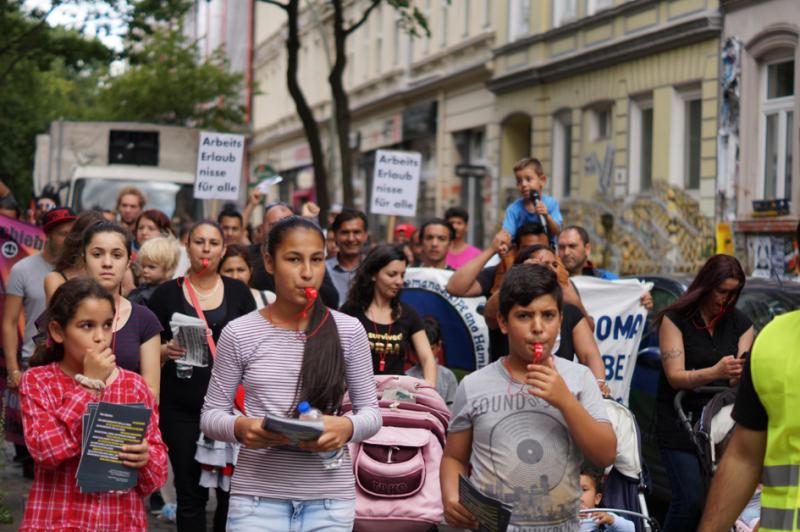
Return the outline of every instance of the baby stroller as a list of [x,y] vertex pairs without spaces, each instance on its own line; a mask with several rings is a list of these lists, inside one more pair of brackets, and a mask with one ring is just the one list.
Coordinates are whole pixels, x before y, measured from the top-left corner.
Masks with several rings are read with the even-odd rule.
[[[356,482],[356,502],[354,530],[362,532],[409,532],[434,530],[443,519],[439,472],[450,413],[444,401],[433,387],[418,379],[406,376],[377,376],[376,385],[383,422],[382,428],[372,437],[359,443],[349,444]],[[351,411],[352,405],[347,395],[342,404],[343,413]]]
[[674,400],[674,405],[682,428],[688,432],[690,438],[697,450],[703,474],[704,489],[708,490],[719,463],[724,449],[732,435],[735,423],[730,415],[736,398],[736,389],[722,386],[707,386],[694,389],[695,393],[712,397],[703,408],[699,419],[695,421],[693,425],[683,407],[686,390],[679,391]]
[[648,489],[646,468],[642,459],[640,431],[634,415],[627,407],[612,399],[605,399],[606,409],[617,439],[617,452],[614,464],[607,469],[603,490],[603,508],[596,508],[581,510],[581,515],[593,512],[612,512],[633,521],[637,532],[656,532],[659,528],[657,521],[649,515],[645,495]]
[[[723,386],[708,386],[695,389],[693,392],[712,397],[703,408],[700,417],[693,425],[683,407],[683,402],[686,396],[686,391],[682,390],[677,393],[674,402],[675,408],[682,426],[688,433],[697,451],[702,472],[704,491],[707,493],[720,462],[724,451],[733,434],[735,423],[732,417],[732,412],[736,397],[736,388],[730,388]],[[750,503],[746,512],[737,520],[734,530],[739,531],[746,531],[751,529],[752,518],[743,520],[744,514],[757,515],[760,507],[760,492],[757,491]]]

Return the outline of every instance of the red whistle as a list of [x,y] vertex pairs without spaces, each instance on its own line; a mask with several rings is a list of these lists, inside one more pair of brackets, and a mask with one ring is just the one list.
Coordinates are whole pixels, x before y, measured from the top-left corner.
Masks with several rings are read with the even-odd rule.
[[535,344],[534,345],[534,363],[539,363],[543,356],[543,346],[541,343],[537,343]]
[[309,309],[313,306],[318,296],[318,292],[315,288],[311,287],[307,287],[303,290],[308,302],[306,306],[301,313],[301,318],[307,318]]
[[203,269],[207,269],[209,265],[209,259],[207,258],[203,258],[201,262],[202,262]]

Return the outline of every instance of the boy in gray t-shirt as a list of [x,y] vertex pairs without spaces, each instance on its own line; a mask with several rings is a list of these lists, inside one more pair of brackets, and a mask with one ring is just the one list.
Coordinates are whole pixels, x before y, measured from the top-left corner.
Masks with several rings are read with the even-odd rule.
[[[480,491],[513,505],[510,530],[532,532],[579,531],[579,475],[584,456],[601,468],[611,464],[616,455],[616,438],[609,422],[597,383],[588,368],[550,355],[560,327],[562,296],[555,274],[545,266],[521,265],[510,269],[500,289],[500,327],[509,338],[509,355],[463,379],[456,394],[441,473],[445,518],[452,527],[478,528],[474,516],[459,503],[458,476],[471,470],[470,479]],[[541,344],[541,355],[535,356],[536,344]]]

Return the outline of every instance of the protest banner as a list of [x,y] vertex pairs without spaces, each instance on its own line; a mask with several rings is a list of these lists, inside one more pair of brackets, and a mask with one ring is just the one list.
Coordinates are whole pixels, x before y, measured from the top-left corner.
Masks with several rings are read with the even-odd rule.
[[589,276],[577,276],[571,278],[578,289],[584,306],[595,322],[595,338],[600,350],[605,368],[607,381],[613,398],[627,405],[631,383],[636,364],[639,346],[646,321],[647,312],[640,303],[640,298],[650,287],[634,279],[609,281]]
[[243,157],[244,159],[244,136],[240,135],[208,132],[201,132],[198,147],[198,153],[196,177],[194,191],[194,197],[198,199],[210,199],[235,200],[239,199]]
[[370,211],[373,214],[380,214],[400,216],[416,216],[422,160],[421,153],[415,152],[376,150]]
[[445,353],[445,365],[450,368],[473,371],[489,364],[489,332],[482,314],[485,303],[485,297],[465,298],[450,295],[445,288],[453,271],[429,268],[409,268],[406,272],[404,288],[401,293],[400,300],[413,307],[421,317],[434,316],[439,322]]
[[[2,314],[5,306],[6,288],[9,275],[12,268],[17,262],[29,256],[42,251],[45,241],[45,236],[41,228],[0,215],[0,321],[2,321]],[[24,444],[18,397],[16,393],[11,393],[6,390],[7,372],[4,355],[0,357],[0,387],[4,401],[5,434],[6,440],[19,444]],[[21,340],[24,327],[24,315],[21,315],[18,327],[18,334]]]

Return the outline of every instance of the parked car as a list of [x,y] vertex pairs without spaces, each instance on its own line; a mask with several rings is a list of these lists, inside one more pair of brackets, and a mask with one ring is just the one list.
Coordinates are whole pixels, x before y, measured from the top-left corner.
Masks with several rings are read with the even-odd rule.
[[[658,378],[661,365],[658,332],[652,325],[657,314],[673,302],[688,289],[692,278],[666,275],[639,275],[636,279],[653,283],[652,295],[655,306],[649,313],[642,339],[630,391],[629,404],[637,419],[641,430],[644,458],[650,472],[652,492],[651,496],[656,506],[665,505],[669,499],[669,484],[665,469],[661,463],[655,432],[655,409]],[[769,280],[757,278],[748,278],[736,306],[752,320],[756,334],[777,315],[800,308],[800,284],[787,281]]]

